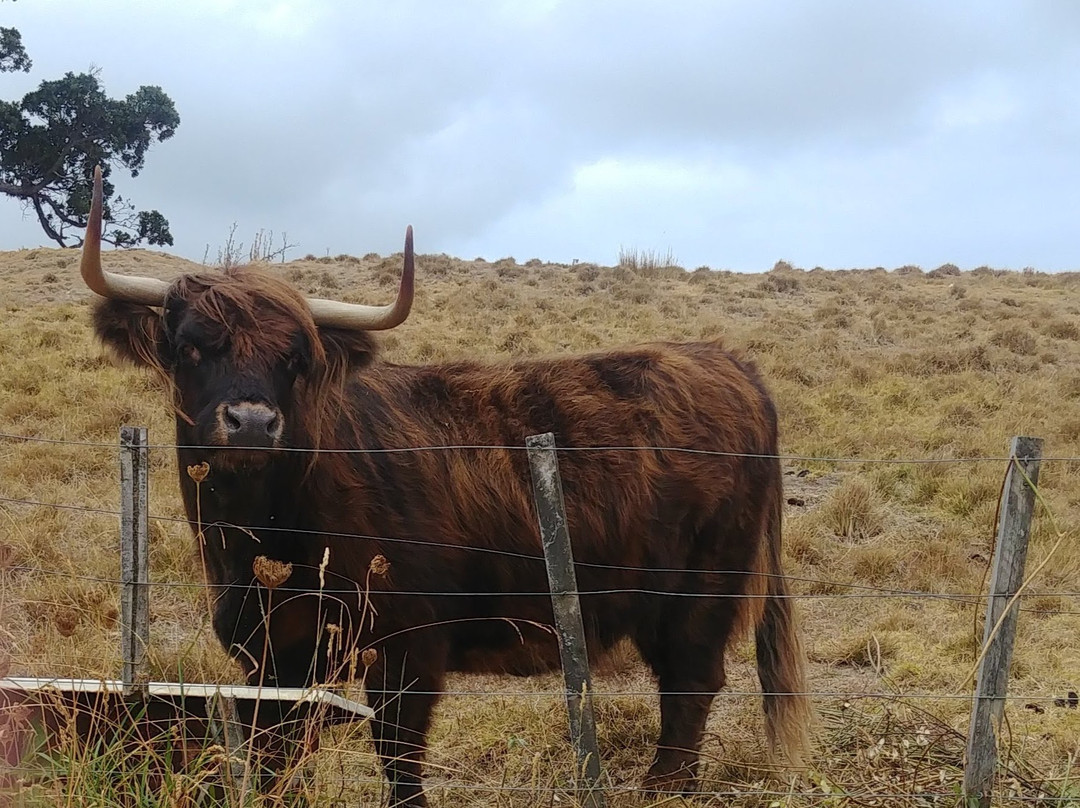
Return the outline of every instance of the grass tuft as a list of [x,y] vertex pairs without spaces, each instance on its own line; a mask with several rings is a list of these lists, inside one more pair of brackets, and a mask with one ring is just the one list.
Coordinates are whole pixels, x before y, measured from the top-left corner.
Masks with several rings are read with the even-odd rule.
[[[410,320],[381,339],[388,361],[417,362],[477,356],[518,357],[592,349],[652,339],[720,338],[755,359],[777,401],[784,452],[797,456],[958,459],[1004,454],[1013,434],[1042,435],[1054,457],[1080,457],[1080,334],[1076,325],[1075,276],[981,269],[958,276],[946,268],[802,272],[782,263],[764,276],[678,268],[674,254],[625,249],[615,267],[459,260],[445,255],[419,255],[417,296]],[[929,597],[854,597],[848,583],[926,595],[981,592],[992,550],[1003,463],[866,464],[796,461],[785,464],[785,559],[806,637],[811,688],[821,719],[813,764],[791,797],[755,796],[763,787],[786,793],[789,785],[764,766],[760,702],[755,693],[752,642],[733,650],[727,662],[728,691],[718,698],[704,738],[704,788],[740,795],[701,803],[761,807],[952,805],[951,798],[888,797],[915,793],[954,794],[961,777],[968,699],[862,698],[865,693],[954,694],[973,663],[983,607]],[[41,249],[0,254],[0,352],[0,432],[107,444],[101,448],[0,440],[0,497],[86,506],[106,513],[78,512],[0,502],[0,674],[116,677],[120,670],[116,587],[90,578],[116,579],[117,429],[123,423],[146,425],[153,443],[169,443],[174,431],[165,396],[146,375],[110,361],[90,338],[88,294],[77,277],[78,251]],[[428,782],[435,805],[566,806],[572,760],[559,677],[506,678],[454,675],[447,688],[481,695],[447,696],[434,719]],[[1032,804],[1045,794],[1077,797],[1080,712],[1052,702],[1080,686],[1079,541],[1069,533],[1023,599],[1010,692],[1032,698],[1006,704],[1007,754],[998,782],[1001,805]],[[29,761],[37,768],[0,783],[0,805],[10,792],[19,806],[124,804],[122,792],[148,808],[191,805],[217,775],[221,750],[211,750],[190,771],[154,780],[155,752],[89,746],[77,736],[67,748]],[[241,673],[211,638],[198,554],[185,526],[155,521],[151,538],[151,579],[179,584],[152,590],[150,667],[155,679],[238,683]],[[648,769],[659,724],[655,684],[635,654],[625,648],[595,672],[597,723],[614,806],[656,804],[629,793]],[[375,804],[386,794],[364,724],[324,731],[321,749],[303,760],[304,790],[314,805]],[[400,273],[400,256],[315,256],[281,264],[261,237],[258,256],[308,294],[371,303],[387,302]],[[1080,461],[1044,462],[1041,494],[1065,531],[1080,523]],[[203,267],[166,255],[131,249],[105,253],[107,269],[166,277]],[[173,453],[151,449],[151,513],[181,517]],[[1039,508],[1028,564],[1034,570],[1057,541]],[[234,242],[230,260],[247,257]]]

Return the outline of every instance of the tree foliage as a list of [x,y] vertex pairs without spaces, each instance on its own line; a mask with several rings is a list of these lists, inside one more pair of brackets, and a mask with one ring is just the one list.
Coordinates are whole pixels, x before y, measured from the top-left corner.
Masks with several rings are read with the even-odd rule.
[[32,68],[32,63],[22,43],[21,34],[17,29],[0,27],[0,72],[10,72],[19,71],[28,72]]
[[[89,211],[93,168],[100,163],[103,168],[104,213],[108,226],[104,239],[119,246],[133,246],[144,242],[154,245],[171,245],[173,241],[166,218],[157,210],[139,211],[116,193],[108,177],[114,168],[126,168],[134,178],[143,168],[147,151],[154,143],[171,138],[181,121],[172,100],[159,86],[143,86],[123,99],[108,98],[95,73],[67,73],[60,79],[44,82],[17,102],[0,101],[0,193],[19,199],[34,211],[47,235],[62,246],[79,245]],[[29,70],[31,64],[16,29],[0,29],[0,71]]]

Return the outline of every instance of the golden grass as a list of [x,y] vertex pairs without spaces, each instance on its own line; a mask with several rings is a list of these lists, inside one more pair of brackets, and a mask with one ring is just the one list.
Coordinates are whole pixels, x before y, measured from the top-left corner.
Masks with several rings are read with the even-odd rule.
[[[782,263],[764,276],[680,269],[642,260],[615,267],[459,260],[436,255],[419,257],[417,300],[410,321],[383,339],[387,358],[404,363],[480,355],[503,357],[578,351],[656,338],[722,337],[754,355],[778,398],[784,452],[801,456],[956,460],[1005,455],[1013,434],[1040,435],[1054,457],[1080,457],[1080,276],[994,272],[800,271]],[[789,788],[765,771],[759,699],[745,694],[719,697],[704,745],[706,788],[738,793],[734,805],[925,805],[930,801],[886,795],[956,792],[971,690],[965,680],[978,652],[983,605],[926,597],[876,597],[845,582],[915,593],[979,593],[993,550],[993,528],[1004,462],[920,464],[844,463],[807,459],[787,463],[787,562],[805,625],[813,691],[822,717],[813,771],[794,789],[817,797],[753,796],[753,790]],[[0,439],[0,496],[112,511],[118,508],[117,429],[123,423],[147,425],[152,445],[174,439],[165,398],[145,374],[106,361],[89,334],[87,295],[78,283],[75,250],[38,249],[0,255],[0,432],[104,445],[43,444]],[[118,594],[110,582],[119,574],[116,515],[0,503],[0,668],[15,674],[117,677],[119,671]],[[1077,792],[1080,713],[1051,701],[1080,685],[1080,589],[1080,461],[1044,462],[1041,491],[1067,538],[1031,586],[1019,624],[1010,691],[1026,697],[1008,705],[1008,770],[1000,777],[1000,793]],[[452,676],[448,688],[482,695],[450,695],[439,705],[427,782],[435,805],[553,805],[552,789],[568,785],[572,764],[556,675],[521,680]],[[209,632],[193,543],[185,525],[159,520],[152,524],[151,561],[153,589],[151,666],[154,679],[237,681],[237,672]],[[627,791],[648,767],[658,723],[653,684],[631,651],[596,674],[597,698],[599,737],[615,805],[644,803]],[[381,303],[393,294],[401,259],[372,255],[295,261],[273,267],[307,293]],[[323,749],[312,761],[314,803],[378,797],[381,781],[363,726],[326,732]],[[180,517],[174,456],[168,449],[152,449],[151,513]],[[145,251],[106,254],[107,268],[168,277],[194,265]],[[729,691],[753,692],[752,648],[742,647],[729,657]],[[1037,519],[1028,566],[1033,570],[1058,539],[1045,518]],[[49,804],[65,787],[55,782],[23,788],[28,804]],[[863,693],[928,694],[950,698],[863,699]],[[876,801],[836,796],[843,792],[881,795]]]

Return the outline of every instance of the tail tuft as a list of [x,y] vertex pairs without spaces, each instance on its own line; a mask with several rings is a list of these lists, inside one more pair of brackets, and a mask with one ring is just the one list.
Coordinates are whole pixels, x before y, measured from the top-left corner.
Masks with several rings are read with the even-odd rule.
[[775,760],[781,751],[792,768],[803,768],[811,749],[810,733],[813,711],[806,691],[805,658],[793,606],[782,574],[781,555],[781,539],[782,499],[778,490],[766,535],[767,545],[763,550],[768,582],[764,608],[755,633],[757,668],[763,695],[766,733],[770,757]]

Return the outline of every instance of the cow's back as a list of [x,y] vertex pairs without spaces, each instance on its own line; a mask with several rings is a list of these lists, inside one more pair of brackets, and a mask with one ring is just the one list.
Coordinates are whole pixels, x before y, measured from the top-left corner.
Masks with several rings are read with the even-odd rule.
[[[713,342],[661,344],[575,357],[488,365],[465,363],[415,368],[375,367],[364,373],[355,390],[354,441],[376,452],[350,455],[352,485],[326,517],[361,534],[398,539],[377,546],[391,562],[392,573],[374,586],[429,594],[424,597],[386,596],[404,623],[429,618],[455,625],[456,667],[530,673],[559,663],[552,635],[524,621],[551,624],[551,608],[524,444],[526,436],[553,431],[556,443],[586,628],[595,650],[636,631],[662,614],[663,594],[721,596],[742,593],[755,566],[766,513],[779,486],[779,472],[776,455],[776,413],[754,370]],[[404,453],[385,449],[432,447]]]

